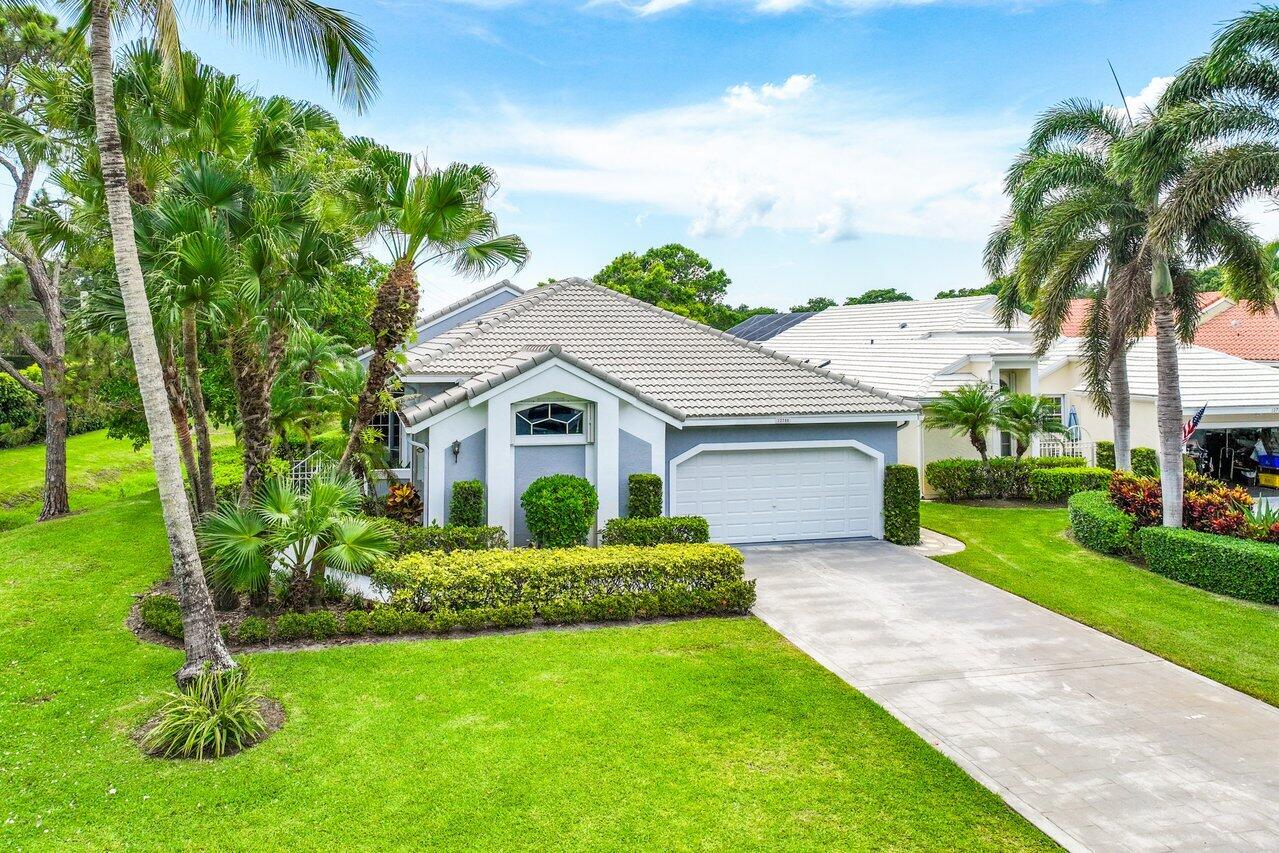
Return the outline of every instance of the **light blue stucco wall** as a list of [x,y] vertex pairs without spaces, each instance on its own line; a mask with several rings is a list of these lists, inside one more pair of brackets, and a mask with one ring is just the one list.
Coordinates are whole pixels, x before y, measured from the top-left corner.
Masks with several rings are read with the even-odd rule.
[[527,487],[538,478],[553,474],[568,474],[586,477],[586,445],[516,445],[514,449],[514,510],[515,532],[513,545],[528,545],[529,537],[525,515],[520,499]]
[[618,444],[619,460],[618,470],[619,474],[619,514],[626,515],[629,490],[628,476],[635,473],[652,473],[652,449],[650,443],[624,430],[619,430],[619,440]]
[[500,291],[479,301],[454,315],[440,320],[426,327],[416,338],[414,343],[421,343],[429,340],[463,323],[487,313],[516,298],[516,294],[506,291]]
[[444,506],[437,508],[428,507],[427,518],[448,524],[448,507],[451,500],[453,485],[458,480],[476,480],[486,482],[486,459],[487,449],[485,429],[481,429],[460,441],[461,446],[459,454],[455,461],[451,447],[444,448]]
[[664,477],[667,503],[670,507],[670,464],[672,459],[700,444],[834,440],[856,440],[883,453],[885,464],[895,464],[897,455],[897,421],[890,420],[885,422],[810,424],[771,424],[674,428],[668,426],[666,434],[666,472]]

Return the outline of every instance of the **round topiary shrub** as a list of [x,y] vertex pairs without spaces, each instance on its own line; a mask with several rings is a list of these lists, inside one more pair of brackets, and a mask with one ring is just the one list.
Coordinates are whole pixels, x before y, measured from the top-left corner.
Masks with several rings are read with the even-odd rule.
[[591,532],[599,504],[597,492],[587,479],[573,475],[559,474],[536,479],[524,492],[521,499],[532,541],[537,547],[546,548],[570,547],[584,544]]

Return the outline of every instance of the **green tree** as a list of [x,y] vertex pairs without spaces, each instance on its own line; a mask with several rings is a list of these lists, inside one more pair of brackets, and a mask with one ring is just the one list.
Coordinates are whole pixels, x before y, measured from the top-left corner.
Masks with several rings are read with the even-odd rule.
[[973,296],[988,295],[993,295],[998,293],[1000,289],[1000,283],[997,281],[993,281],[984,287],[956,288],[941,291],[936,295],[935,299],[944,299],[961,298]]
[[744,306],[733,308],[723,302],[731,280],[723,269],[716,269],[710,261],[693,250],[680,244],[668,244],[650,249],[641,255],[631,252],[619,255],[593,277],[595,283],[714,327],[725,330],[753,313],[764,313]]
[[1059,413],[1049,406],[1042,397],[1028,394],[1011,393],[1007,395],[999,412],[998,423],[999,428],[1012,435],[1015,441],[1015,456],[1019,461],[1030,447],[1035,438],[1046,435],[1065,435],[1069,433],[1068,429],[1061,421]]
[[836,301],[827,297],[818,296],[811,298],[805,302],[791,307],[790,311],[795,313],[810,312],[818,312],[837,305]]
[[893,288],[869,289],[859,296],[850,296],[845,301],[845,305],[879,304],[896,302],[913,301],[913,296]]
[[358,261],[342,265],[329,271],[318,295],[318,304],[310,321],[315,329],[336,337],[354,349],[371,346],[373,342],[371,318],[378,285],[389,276],[390,266],[371,258],[361,257]]
[[1004,392],[983,383],[973,383],[956,389],[943,391],[938,398],[924,407],[923,427],[930,429],[942,430],[968,439],[979,455],[984,465],[988,463],[988,446],[987,437],[1000,423],[1006,396]]

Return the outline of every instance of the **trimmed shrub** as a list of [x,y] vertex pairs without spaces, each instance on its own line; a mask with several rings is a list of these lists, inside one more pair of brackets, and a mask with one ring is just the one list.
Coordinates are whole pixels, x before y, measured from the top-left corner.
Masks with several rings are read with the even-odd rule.
[[352,610],[345,613],[342,621],[341,628],[342,633],[349,635],[361,635],[368,629],[369,617],[368,612],[361,610]]
[[1138,477],[1158,479],[1160,475],[1159,458],[1156,450],[1148,447],[1135,447],[1131,449],[1132,467],[1132,473]]
[[453,483],[450,499],[448,522],[450,526],[471,527],[484,527],[486,520],[485,497],[484,484],[478,480],[461,480]]
[[423,518],[424,508],[422,499],[414,486],[406,483],[398,483],[390,486],[385,501],[385,517],[406,524],[420,524]]
[[[629,545],[588,548],[414,554],[381,564],[372,576],[376,585],[390,592],[393,605],[426,612],[454,611],[460,619],[466,611],[529,605],[537,617],[559,624],[625,611],[630,605],[615,596],[656,595],[656,607],[664,616],[706,611],[706,603],[696,596],[736,581],[747,585],[730,597],[733,611],[746,611],[754,602],[754,582],[744,580],[742,554],[734,548],[718,544],[663,544],[647,547]],[[646,599],[645,608],[653,607],[653,599]]]
[[920,496],[918,470],[913,466],[902,464],[886,465],[884,483],[884,534],[887,541],[902,545],[914,545],[920,542]]
[[1084,457],[1070,456],[1056,456],[1054,457],[1039,457],[1023,458],[1022,463],[1029,463],[1036,468],[1070,468],[1087,467],[1088,460]]
[[1115,456],[1114,441],[1096,441],[1096,463],[1098,467],[1114,470],[1116,465],[1115,460]]
[[709,525],[705,518],[698,516],[682,516],[678,517],[633,517],[612,519],[607,524],[602,536],[602,545],[629,545],[650,546],[669,543],[705,543],[709,541]]
[[266,642],[269,636],[269,625],[266,619],[256,616],[248,616],[241,622],[237,630],[236,637],[241,644],[254,644]]
[[1108,487],[1113,472],[1105,468],[1068,467],[1064,468],[1041,468],[1030,472],[1028,480],[1031,501],[1050,503],[1064,503],[1071,495],[1084,491],[1103,490]]
[[1082,491],[1072,495],[1067,503],[1072,531],[1076,539],[1084,546],[1098,552],[1117,555],[1130,553],[1135,548],[1134,537],[1136,526],[1133,519],[1112,504],[1106,491]]
[[319,610],[306,614],[304,619],[306,632],[311,638],[321,641],[334,637],[339,633],[339,624],[337,618],[332,612],[325,610]]
[[385,636],[399,633],[403,622],[402,613],[398,608],[382,606],[376,608],[368,614],[369,629],[375,634]]
[[277,617],[275,623],[275,635],[278,640],[286,641],[299,639],[307,635],[307,625],[305,613],[288,612]]
[[472,527],[450,525],[442,527],[437,525],[423,526],[388,522],[388,527],[395,542],[394,556],[430,551],[481,550],[497,548],[506,548],[508,544],[505,531],[498,526]]
[[174,595],[159,594],[144,597],[139,604],[139,613],[142,623],[149,628],[172,638],[180,640],[184,638],[184,632],[180,607]]
[[660,475],[648,473],[638,473],[628,476],[627,517],[632,518],[655,518],[662,516],[663,494],[663,482]]
[[1138,533],[1139,550],[1151,570],[1174,580],[1224,595],[1269,604],[1279,604],[1279,546],[1185,529],[1157,527],[1148,527]]
[[489,620],[494,628],[515,628],[530,627],[533,623],[535,614],[531,604],[525,603],[503,607],[493,608],[489,614]]
[[533,543],[540,548],[564,548],[584,544],[590,534],[598,508],[598,496],[595,489],[587,479],[573,475],[559,474],[539,478],[531,483],[521,497],[521,505],[525,511],[526,521]]
[[943,500],[952,501],[971,499],[988,493],[988,484],[986,476],[979,461],[962,459],[943,459],[930,462],[925,466],[925,477],[928,484]]

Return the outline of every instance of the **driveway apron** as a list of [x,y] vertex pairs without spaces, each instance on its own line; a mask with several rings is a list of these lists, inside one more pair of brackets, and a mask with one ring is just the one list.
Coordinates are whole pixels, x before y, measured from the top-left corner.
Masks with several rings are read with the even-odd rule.
[[900,547],[878,541],[751,546],[745,548],[747,573],[758,581],[757,615],[804,651],[893,714],[1069,850],[1279,849],[1279,710],[1116,639]]

